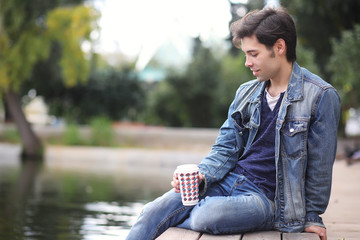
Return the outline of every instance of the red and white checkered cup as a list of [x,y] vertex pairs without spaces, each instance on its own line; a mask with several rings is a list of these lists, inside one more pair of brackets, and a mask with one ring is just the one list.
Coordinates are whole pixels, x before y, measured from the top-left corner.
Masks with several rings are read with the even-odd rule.
[[178,179],[180,182],[180,191],[183,205],[188,206],[196,205],[198,203],[199,199],[199,169],[197,165],[195,164],[184,164],[186,165],[181,165],[177,167],[176,172]]

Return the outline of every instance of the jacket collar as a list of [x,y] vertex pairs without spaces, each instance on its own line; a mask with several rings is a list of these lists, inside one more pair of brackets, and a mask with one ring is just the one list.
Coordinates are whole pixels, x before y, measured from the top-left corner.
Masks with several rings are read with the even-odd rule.
[[294,61],[293,66],[292,73],[288,84],[287,93],[287,97],[289,100],[290,101],[298,101],[303,99],[303,74],[302,70],[299,65],[295,62]]
[[262,93],[263,93],[268,81],[264,81],[266,82],[258,82],[253,94],[250,96],[249,101],[249,102],[253,103],[257,102],[261,102],[262,97]]
[[[295,62],[293,64],[292,73],[288,84],[287,93],[287,97],[289,101],[298,101],[303,99],[303,74],[302,70],[299,65]],[[268,83],[268,81],[264,81],[266,82],[260,82],[256,83],[258,84],[250,98],[249,101],[253,103],[256,102],[260,102],[262,97],[262,94],[264,90]]]

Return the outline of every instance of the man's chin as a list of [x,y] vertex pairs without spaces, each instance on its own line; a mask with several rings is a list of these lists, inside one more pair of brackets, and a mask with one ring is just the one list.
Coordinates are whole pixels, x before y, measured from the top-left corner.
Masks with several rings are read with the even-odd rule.
[[257,77],[257,81],[262,82],[264,82],[270,79],[265,78]]

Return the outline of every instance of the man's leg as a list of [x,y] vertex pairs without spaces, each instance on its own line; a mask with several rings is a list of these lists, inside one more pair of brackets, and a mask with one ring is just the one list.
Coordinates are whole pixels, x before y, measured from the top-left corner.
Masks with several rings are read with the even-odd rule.
[[260,230],[268,230],[272,229],[274,218],[274,203],[268,199],[258,187],[241,175],[229,173],[222,181],[211,186],[206,198],[202,199],[192,210],[189,217],[177,227],[180,227],[213,234],[227,234]]
[[175,226],[179,223],[183,221],[188,216],[190,211],[192,210],[193,206],[184,206],[182,203],[180,194],[171,190],[152,202],[148,203],[144,208],[137,221],[133,226],[130,231],[127,237],[127,240],[141,240],[154,239],[170,227]]

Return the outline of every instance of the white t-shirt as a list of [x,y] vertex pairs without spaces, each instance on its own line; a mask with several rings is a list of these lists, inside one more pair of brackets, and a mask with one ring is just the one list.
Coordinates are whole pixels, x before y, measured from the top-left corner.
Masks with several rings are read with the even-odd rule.
[[277,96],[273,97],[268,93],[267,89],[265,89],[266,93],[266,97],[268,105],[273,112],[273,110],[276,104],[280,97],[281,93],[278,95]]

